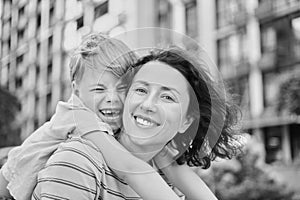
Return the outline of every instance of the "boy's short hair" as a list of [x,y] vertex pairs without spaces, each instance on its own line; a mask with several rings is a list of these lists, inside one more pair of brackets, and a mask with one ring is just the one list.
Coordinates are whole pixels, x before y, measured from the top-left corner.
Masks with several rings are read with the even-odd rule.
[[119,77],[125,74],[128,68],[134,64],[137,60],[137,56],[126,44],[119,40],[108,36],[104,34],[100,33],[94,33],[87,36],[75,51],[71,57],[69,65],[70,69],[70,73],[71,81],[80,82],[83,76],[86,66],[97,70],[98,67],[104,67]]

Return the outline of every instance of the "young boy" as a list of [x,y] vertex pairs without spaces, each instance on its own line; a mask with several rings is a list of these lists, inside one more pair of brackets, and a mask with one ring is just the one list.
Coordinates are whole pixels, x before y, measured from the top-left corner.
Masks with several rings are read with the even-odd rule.
[[[0,185],[0,196],[10,195],[2,188],[7,187],[10,193],[15,199],[29,199],[36,184],[37,178],[37,174],[45,165],[50,156],[54,153],[60,143],[64,141],[69,137],[76,135],[81,137],[85,137],[92,141],[95,137],[98,139],[96,145],[102,153],[106,161],[109,166],[122,166],[122,170],[115,169],[114,171],[119,177],[124,179],[140,196],[146,199],[150,199],[154,196],[161,199],[179,199],[176,195],[157,173],[135,174],[136,171],[154,171],[150,166],[132,155],[121,146],[113,137],[113,132],[117,132],[122,122],[121,115],[126,87],[119,79],[136,60],[136,55],[121,41],[109,38],[100,34],[93,34],[86,39],[71,58],[70,64],[72,87],[72,95],[68,102],[59,102],[57,106],[56,111],[51,120],[43,125],[24,141],[22,145],[13,149],[8,156],[8,160],[1,170]],[[146,189],[143,183],[147,181],[149,183]]]

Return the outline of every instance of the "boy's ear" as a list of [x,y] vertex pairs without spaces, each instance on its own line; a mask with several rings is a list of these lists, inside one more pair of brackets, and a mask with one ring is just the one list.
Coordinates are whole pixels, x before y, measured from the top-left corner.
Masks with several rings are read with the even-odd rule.
[[77,85],[76,81],[72,81],[72,93],[78,96],[79,96],[78,83]]
[[178,131],[180,133],[184,133],[190,126],[193,122],[194,121],[194,117],[190,116],[188,116],[183,120],[185,120],[182,124]]

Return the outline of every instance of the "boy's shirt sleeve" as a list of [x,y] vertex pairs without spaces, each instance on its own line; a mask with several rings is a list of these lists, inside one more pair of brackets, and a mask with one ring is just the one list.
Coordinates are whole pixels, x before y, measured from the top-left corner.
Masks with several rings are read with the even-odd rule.
[[96,114],[88,110],[79,109],[77,110],[73,110],[72,113],[74,120],[75,125],[74,123],[75,128],[73,132],[70,134],[76,134],[80,136],[82,136],[88,133],[95,131],[99,131],[104,132],[110,135],[114,135],[113,134],[111,127],[107,124],[103,122],[98,118]]
[[68,102],[59,102],[57,106],[56,111],[49,122],[47,122],[27,138],[22,145],[14,148],[9,152],[7,161],[3,167],[3,175],[9,183],[7,188],[8,188],[12,196],[16,199],[29,199],[37,180],[37,174],[45,165],[49,158],[57,148],[60,143],[66,140],[71,134],[75,134],[81,136],[92,131],[98,130],[112,134],[110,127],[106,124],[98,120],[97,115],[82,105],[78,97],[71,98]]
[[[82,136],[93,131],[98,131],[105,132],[110,135],[113,135],[113,131],[109,125],[101,121],[99,117],[92,111],[84,105],[80,99],[76,95],[72,95],[66,107],[70,112],[67,113],[72,116],[69,116],[68,119],[73,119],[73,121],[75,128],[73,132],[72,133]],[[54,123],[58,125],[61,123],[59,122]]]

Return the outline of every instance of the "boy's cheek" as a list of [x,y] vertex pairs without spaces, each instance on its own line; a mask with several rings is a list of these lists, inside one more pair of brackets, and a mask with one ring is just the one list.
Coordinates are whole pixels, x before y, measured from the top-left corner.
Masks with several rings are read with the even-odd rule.
[[123,92],[119,92],[118,95],[120,100],[123,105],[126,97],[126,95],[125,91]]

